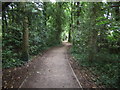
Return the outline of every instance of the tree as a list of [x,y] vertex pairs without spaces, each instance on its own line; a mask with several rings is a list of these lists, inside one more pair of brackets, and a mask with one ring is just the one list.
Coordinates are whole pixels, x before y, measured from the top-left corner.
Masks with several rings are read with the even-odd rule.
[[23,40],[22,51],[23,49],[22,54],[22,59],[26,61],[28,61],[29,57],[28,49],[29,43],[28,44],[29,40],[29,35],[28,22],[28,17],[26,16],[24,17],[23,26]]
[[[99,16],[99,11],[100,11],[100,4],[99,3],[91,3],[91,5],[90,5],[92,8],[90,9],[92,12],[90,13],[90,18],[91,20],[90,21],[92,21],[92,24],[91,25],[92,28],[90,28],[90,35],[89,35],[89,55],[88,55],[88,58],[91,63],[93,60],[95,60],[96,49],[97,50],[97,35],[98,35],[98,31],[96,27],[96,19]],[[92,5],[92,6],[91,5]]]

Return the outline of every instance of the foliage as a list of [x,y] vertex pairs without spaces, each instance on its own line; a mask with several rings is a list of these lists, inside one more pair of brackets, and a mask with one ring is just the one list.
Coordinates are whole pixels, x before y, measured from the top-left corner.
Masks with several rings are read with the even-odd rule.
[[100,84],[105,85],[106,88],[118,88],[119,86],[119,82],[118,84],[119,78],[119,68],[120,62],[119,64],[120,60],[119,57],[120,55],[112,54],[112,55],[107,52],[101,52],[97,54],[95,58],[97,59],[95,60],[91,63],[89,63],[85,54],[81,54],[77,53],[78,52],[74,50],[76,50],[78,50],[74,48],[74,49],[72,47],[71,52],[73,57],[74,56],[77,61],[79,61],[79,65],[84,67],[88,67],[86,68],[89,69],[94,75],[98,77],[96,80],[93,81],[97,83],[95,84],[102,85]]
[[26,58],[25,56],[22,58],[23,52],[24,51],[26,52],[26,56],[28,55],[30,60],[32,56],[37,55],[47,48],[61,44],[61,40],[67,40],[73,44],[72,49],[71,47],[71,52],[76,59],[81,63],[79,64],[88,68],[95,74],[98,76],[98,80],[96,81],[99,85],[101,81],[106,87],[119,87],[120,85],[117,84],[120,77],[118,72],[120,72],[118,68],[120,64],[120,21],[119,14],[120,8],[118,7],[119,3],[111,2],[105,2],[107,3],[99,2],[74,2],[70,3],[60,2],[53,3],[49,2],[41,2],[37,3],[33,2],[29,2],[25,3],[21,2],[13,2],[3,11],[2,16],[2,27],[3,31],[2,36],[3,36],[2,47],[3,51],[2,52],[2,56],[3,68],[8,68],[22,65],[22,64],[26,63],[23,59]]
[[[3,56],[2,60],[3,64],[3,68],[6,68],[18,66],[19,66],[26,62],[23,60],[25,57],[26,56],[22,57],[22,50],[26,49],[22,47],[23,45],[24,40],[23,35],[24,31],[23,33],[24,28],[28,28],[29,30],[29,51],[29,59],[31,59],[30,57],[31,57],[40,53],[44,50],[52,46],[54,46],[58,44],[60,44],[61,41],[60,36],[63,28],[64,22],[61,21],[63,20],[65,16],[63,13],[60,18],[58,14],[63,12],[65,11],[61,8],[60,8],[63,3],[56,3],[56,4],[48,2],[49,3],[32,3],[30,2],[26,3],[18,2],[14,2],[9,5],[5,11],[3,11],[3,21],[2,19],[3,24],[2,29],[3,27],[3,35],[2,50],[3,48],[2,56]],[[24,25],[26,25],[24,21],[24,17],[28,16],[28,27]],[[58,22],[59,19],[59,24]],[[59,40],[58,38],[59,36]],[[60,23],[61,22],[63,23]]]
[[[119,87],[118,80],[119,82],[119,68],[118,70],[120,63],[120,44],[119,42],[120,38],[119,34],[120,35],[119,27],[120,25],[119,20],[114,19],[117,17],[114,10],[115,7],[107,8],[115,4],[113,3],[81,3],[76,7],[81,8],[80,15],[77,16],[79,18],[75,18],[76,16],[73,16],[74,20],[73,26],[77,25],[76,26],[72,35],[74,37],[72,41],[73,41],[73,45],[71,51],[72,55],[79,61],[80,65],[86,67],[90,70],[96,75],[98,76],[98,80],[94,81],[97,82],[99,84],[103,84],[107,87],[112,87],[116,88]],[[78,12],[78,9],[74,8],[73,8],[75,12]],[[80,22],[80,24],[77,24],[76,20]],[[76,6],[76,4],[75,3],[74,6],[75,8]]]

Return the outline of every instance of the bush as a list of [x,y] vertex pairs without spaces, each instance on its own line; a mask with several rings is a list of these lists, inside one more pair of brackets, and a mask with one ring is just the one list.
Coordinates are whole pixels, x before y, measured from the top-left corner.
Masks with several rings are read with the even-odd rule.
[[78,49],[72,48],[71,51],[72,54],[75,59],[78,60],[80,65],[84,67],[89,67],[88,69],[94,73],[94,74],[98,76],[98,79],[95,80],[97,84],[102,84],[106,86],[108,89],[108,87],[111,88],[111,87],[113,88],[117,88],[120,86],[118,85],[119,79],[119,73],[120,59],[118,54],[110,54],[107,52],[100,52],[96,54],[95,59],[92,63],[89,63],[87,60],[87,55],[84,53],[80,53],[76,50]]

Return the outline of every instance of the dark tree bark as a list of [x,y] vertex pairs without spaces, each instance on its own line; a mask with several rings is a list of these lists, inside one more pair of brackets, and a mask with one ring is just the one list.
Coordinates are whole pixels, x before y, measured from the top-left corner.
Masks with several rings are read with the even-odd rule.
[[2,2],[2,11],[3,11],[7,8],[10,3],[11,5],[11,2]]
[[70,25],[69,34],[68,38],[68,42],[71,42],[71,37],[72,39],[71,35],[73,22],[73,18],[72,13],[73,13],[72,11],[72,7],[73,7],[71,2],[71,11],[70,22],[71,20]]
[[23,35],[22,48],[22,60],[24,61],[28,61],[29,57],[29,51],[28,53],[29,45],[29,27],[28,29],[29,24],[28,20],[29,20],[27,15],[28,15],[27,11],[25,6],[27,5],[23,2],[20,2],[20,7],[18,8],[21,8],[24,13],[22,13],[23,15]]
[[59,44],[61,40],[60,41],[61,38],[60,37],[62,30],[62,26],[61,28],[62,23],[61,20],[62,22],[61,18],[62,20],[61,16],[62,4],[62,3],[57,2],[56,4],[57,10],[56,15],[57,13],[56,17],[55,21],[56,19],[56,40],[58,44]]
[[47,16],[46,12],[46,8],[47,4],[45,1],[43,4],[44,11],[43,9],[44,20],[45,20],[44,22],[46,27],[46,21],[47,21],[46,16],[47,18],[46,14]]
[[88,58],[89,62],[91,62],[95,59],[95,55],[97,50],[97,40],[98,30],[95,28],[94,27],[96,24],[96,17],[100,16],[99,15],[98,13],[100,9],[100,7],[98,3],[92,3],[93,8],[91,10],[92,12],[90,16],[91,18],[93,28],[90,30],[89,43],[89,51]]
[[68,42],[71,42],[71,31],[72,27],[71,26],[72,26],[70,22],[70,28],[69,31]]
[[[80,15],[80,2],[77,2],[77,18],[79,18]],[[79,27],[80,22],[79,24],[79,19],[77,20],[77,24]]]
[[[75,1],[72,7],[73,11],[72,17],[73,15],[72,19],[75,24],[76,22],[75,23],[76,17],[77,16],[76,13],[76,3]],[[74,46],[75,42],[75,38],[74,40],[75,34],[74,32],[76,27],[73,23],[72,28],[73,28],[72,31],[72,43]],[[72,4],[71,3],[71,5],[72,5]]]
[[29,54],[28,52],[28,48],[29,42],[28,44],[29,39],[29,35],[28,26],[28,17],[26,16],[24,17],[23,26],[23,39],[22,52],[22,58],[24,61],[28,61]]
[[120,8],[120,2],[114,2],[112,7],[114,8],[115,14],[115,20],[118,21],[120,20],[120,11],[119,6]]

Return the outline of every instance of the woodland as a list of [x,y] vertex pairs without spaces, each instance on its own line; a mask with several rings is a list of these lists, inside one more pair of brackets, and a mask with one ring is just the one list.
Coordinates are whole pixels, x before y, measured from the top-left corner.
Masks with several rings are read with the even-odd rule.
[[2,35],[2,68],[5,69],[17,67],[21,67],[22,66],[29,61],[35,56],[52,47],[61,45],[63,41],[69,41],[72,45],[69,51],[73,57],[77,60],[82,67],[86,67],[96,75],[99,77],[95,82],[98,84],[102,84],[106,87],[111,87],[116,88],[120,87],[120,69],[119,71],[120,65],[120,2],[7,2],[3,2],[2,5],[3,6],[2,11],[2,33],[0,33],[0,38]]

